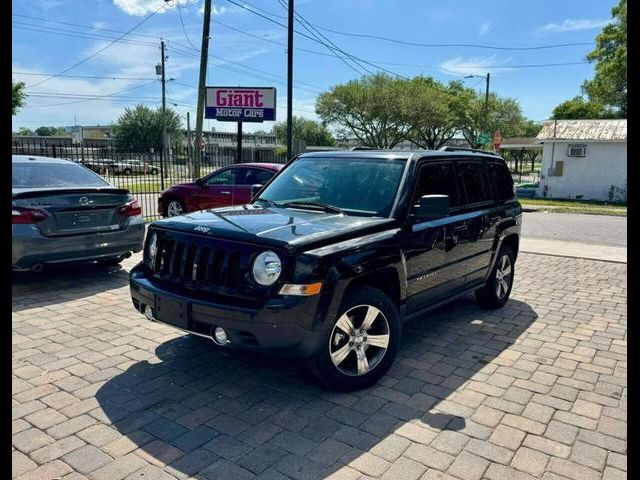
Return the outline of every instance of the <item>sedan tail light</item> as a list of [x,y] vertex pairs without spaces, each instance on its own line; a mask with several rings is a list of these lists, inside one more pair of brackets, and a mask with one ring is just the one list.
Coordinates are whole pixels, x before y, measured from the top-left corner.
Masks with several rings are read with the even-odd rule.
[[12,209],[12,224],[35,224],[44,220],[49,217],[44,210],[13,206]]
[[120,214],[128,217],[142,215],[142,208],[140,203],[137,199],[133,199],[121,206],[118,210]]

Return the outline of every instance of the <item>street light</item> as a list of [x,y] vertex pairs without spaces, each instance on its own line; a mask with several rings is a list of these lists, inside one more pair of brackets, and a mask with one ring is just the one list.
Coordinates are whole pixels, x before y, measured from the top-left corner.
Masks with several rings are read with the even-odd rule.
[[486,76],[479,75],[475,75],[471,74],[464,77],[465,78],[485,78],[486,80],[485,102],[484,111],[484,125],[483,129],[485,134],[487,133],[488,121],[488,111],[489,91],[490,77],[490,73],[487,73]]

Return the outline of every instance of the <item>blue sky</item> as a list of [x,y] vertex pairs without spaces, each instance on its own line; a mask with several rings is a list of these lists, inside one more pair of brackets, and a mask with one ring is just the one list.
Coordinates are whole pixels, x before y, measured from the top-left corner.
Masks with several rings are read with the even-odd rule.
[[[31,94],[24,109],[13,118],[13,130],[23,127],[109,124],[126,108],[138,103],[160,106],[160,83],[154,69],[160,58],[159,44],[161,36],[167,43],[166,67],[168,100],[185,117],[190,110],[194,126],[199,57],[202,23],[202,0],[174,0],[165,4],[164,0],[13,0],[12,47],[13,79],[25,81]],[[587,42],[591,43],[609,17],[614,0],[540,0],[532,2],[462,0],[454,2],[422,0],[296,0],[296,11],[311,24],[342,32],[384,36],[408,42],[435,44],[470,44],[512,48]],[[491,91],[518,100],[526,117],[536,120],[547,119],[555,105],[578,94],[582,81],[593,76],[593,64],[525,68],[521,65],[583,62],[593,44],[536,50],[506,50],[469,47],[420,47],[320,31],[345,52],[404,76],[423,74],[445,81],[491,72]],[[207,85],[274,86],[278,89],[278,120],[286,119],[286,29],[226,0],[214,0]],[[314,118],[315,96],[331,86],[359,76],[323,46],[297,34],[294,43],[294,114]],[[274,21],[285,24],[286,11],[277,0],[233,0],[250,8],[250,4],[271,14]],[[235,124],[205,120],[205,128],[234,132]],[[159,11],[114,45],[107,46],[160,7]],[[478,90],[485,89],[482,77],[463,80]],[[100,50],[105,49],[59,77],[50,78]],[[271,123],[246,125],[245,131],[271,127]],[[307,33],[298,22],[295,29]]]

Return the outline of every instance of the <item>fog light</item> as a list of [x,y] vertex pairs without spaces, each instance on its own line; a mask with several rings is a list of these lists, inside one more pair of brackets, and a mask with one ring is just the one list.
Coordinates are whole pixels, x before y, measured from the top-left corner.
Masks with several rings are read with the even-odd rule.
[[216,327],[214,331],[214,337],[213,339],[216,344],[220,345],[224,345],[229,342],[227,336],[226,332],[223,328],[219,327]]
[[153,313],[153,309],[148,305],[147,305],[144,310],[144,315],[145,315],[147,319],[152,321],[154,320]]

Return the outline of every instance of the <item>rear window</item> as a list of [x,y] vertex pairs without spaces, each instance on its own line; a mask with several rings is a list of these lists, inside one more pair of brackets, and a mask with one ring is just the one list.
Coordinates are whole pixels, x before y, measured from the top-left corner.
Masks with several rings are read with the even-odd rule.
[[460,162],[458,165],[458,169],[464,190],[466,194],[466,204],[474,204],[490,200],[490,191],[485,178],[484,171],[484,165],[480,162]]
[[488,166],[491,179],[494,186],[494,191],[496,196],[496,200],[501,201],[508,200],[514,197],[513,179],[506,165],[497,163],[490,163]]
[[103,186],[110,185],[105,180],[83,166],[72,164],[25,163],[12,163],[12,188],[44,188],[67,187]]

